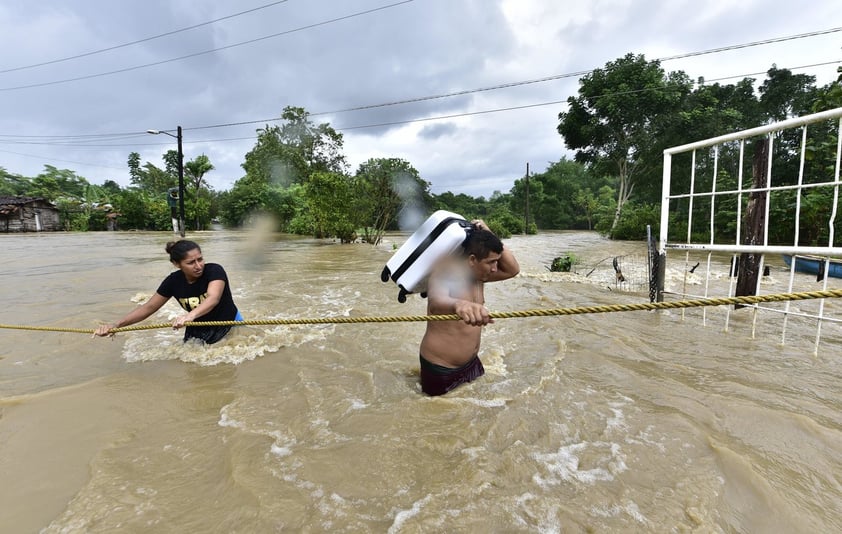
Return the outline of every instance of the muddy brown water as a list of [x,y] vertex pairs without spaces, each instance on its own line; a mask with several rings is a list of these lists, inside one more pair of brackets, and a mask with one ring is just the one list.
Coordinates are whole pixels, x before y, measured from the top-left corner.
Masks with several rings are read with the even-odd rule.
[[[0,531],[5,532],[757,532],[842,532],[842,425],[840,325],[824,324],[818,353],[814,351],[815,323],[790,320],[784,345],[778,330],[752,327],[751,311],[731,314],[727,332],[720,309],[619,313],[501,319],[485,328],[481,354],[487,374],[442,398],[425,398],[418,385],[418,347],[425,324],[413,322],[238,327],[224,342],[207,348],[183,343],[171,329],[125,333],[110,341],[79,334],[0,329]],[[163,252],[168,233],[114,233],[1,235],[0,278],[3,300],[0,323],[90,329],[118,317],[150,295],[171,268]],[[380,270],[406,234],[393,234],[381,246],[351,245],[249,231],[217,231],[188,235],[202,245],[205,258],[227,268],[236,301],[246,318],[422,315],[425,302],[416,295],[399,304],[395,285],[380,282]],[[633,264],[646,254],[643,242],[610,242],[591,232],[556,232],[505,240],[521,262],[521,276],[487,287],[488,309],[499,311],[647,302],[647,290]],[[552,258],[570,250],[581,260],[574,273],[549,273]],[[628,287],[618,287],[609,257],[626,257]],[[668,269],[668,285],[685,283],[683,263]],[[171,302],[149,321],[164,322],[179,312]],[[782,268],[774,265],[771,284],[786,287]],[[728,272],[724,261],[711,269]]]

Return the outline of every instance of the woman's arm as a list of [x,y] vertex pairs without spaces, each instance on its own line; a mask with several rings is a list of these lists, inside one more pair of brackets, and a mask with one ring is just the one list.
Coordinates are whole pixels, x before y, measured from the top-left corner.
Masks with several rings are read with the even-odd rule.
[[225,280],[218,279],[209,282],[208,286],[207,295],[200,305],[189,312],[178,317],[173,322],[173,327],[177,329],[183,326],[187,322],[192,322],[213,310],[220,302],[225,286]]
[[156,292],[153,296],[140,306],[137,307],[115,323],[102,325],[96,329],[93,335],[103,337],[113,335],[110,331],[115,328],[131,325],[144,320],[161,308],[169,299],[161,295]]

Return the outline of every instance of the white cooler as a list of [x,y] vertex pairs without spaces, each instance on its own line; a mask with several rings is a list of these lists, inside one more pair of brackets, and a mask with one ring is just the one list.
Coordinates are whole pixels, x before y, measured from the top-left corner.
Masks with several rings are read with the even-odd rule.
[[387,263],[381,274],[381,280],[386,283],[391,278],[399,287],[398,301],[402,303],[406,301],[406,294],[420,293],[422,297],[426,296],[427,282],[431,269],[439,259],[456,251],[464,243],[472,224],[459,215],[442,209],[433,213],[409,238],[395,253]]

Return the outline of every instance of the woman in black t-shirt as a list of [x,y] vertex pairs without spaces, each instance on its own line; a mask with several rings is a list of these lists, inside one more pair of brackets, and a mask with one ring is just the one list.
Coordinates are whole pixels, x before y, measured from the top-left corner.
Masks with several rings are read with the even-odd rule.
[[[174,329],[182,328],[186,322],[230,321],[243,319],[233,301],[226,273],[221,265],[205,262],[199,245],[189,239],[167,243],[166,250],[174,266],[178,269],[164,279],[153,296],[143,304],[130,312],[116,323],[100,326],[95,332],[95,336],[110,336],[112,329],[129,325],[142,321],[160,309],[173,296],[186,312],[174,319],[172,324]],[[197,338],[209,344],[215,343],[223,338],[230,330],[232,326],[187,326],[183,339]]]

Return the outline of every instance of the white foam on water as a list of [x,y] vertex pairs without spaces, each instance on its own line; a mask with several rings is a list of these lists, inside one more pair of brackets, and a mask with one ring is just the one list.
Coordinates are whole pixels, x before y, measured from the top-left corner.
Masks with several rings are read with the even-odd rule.
[[225,427],[237,429],[246,433],[264,436],[272,438],[273,442],[270,446],[270,452],[277,457],[284,457],[293,454],[293,448],[297,443],[294,437],[288,436],[281,431],[270,427],[264,428],[254,425],[250,425],[243,420],[237,418],[235,414],[238,407],[236,402],[223,406],[220,410],[220,416],[217,424],[221,427]]
[[627,430],[628,426],[625,421],[625,415],[621,409],[624,404],[620,403],[608,403],[613,416],[608,418],[606,422],[606,430]]
[[351,403],[345,413],[349,413],[349,412],[358,410],[362,410],[369,407],[369,404],[365,402],[360,399],[354,398],[350,398],[347,400]]
[[[124,358],[130,362],[165,360],[179,360],[204,366],[223,364],[240,364],[278,351],[284,347],[297,347],[310,342],[329,340],[336,328],[336,324],[323,324],[235,326],[218,344],[206,345],[197,340],[183,341],[183,330],[175,331],[168,328],[163,328],[152,333],[147,331],[125,333],[126,339],[123,351]],[[330,310],[328,316],[347,317],[354,308],[347,303],[358,301],[360,294],[359,290],[354,289],[349,297],[347,288],[324,288],[323,293],[311,295],[305,299],[309,304],[304,309],[298,310],[297,316],[307,318],[326,309]],[[171,299],[149,320],[159,323],[168,323],[185,312]],[[248,297],[249,291],[240,287],[236,294],[246,296],[238,301],[244,309],[249,309]],[[152,294],[138,293],[129,300],[139,305],[148,300]],[[265,318],[271,320],[290,319],[287,309],[285,313],[270,314]]]
[[232,364],[237,365],[278,351],[284,347],[296,347],[315,341],[323,341],[333,332],[333,325],[281,325],[274,327],[264,327],[238,326],[233,328],[226,337],[217,343],[208,345],[196,340],[183,341],[183,333],[164,329],[153,334],[141,332],[129,334],[123,349],[123,357],[129,362],[136,362],[166,360],[178,360],[203,366],[210,366],[222,364]]
[[412,506],[409,510],[402,510],[397,513],[392,524],[387,531],[390,534],[397,534],[406,522],[406,521],[419,514],[422,509],[431,501],[433,497],[431,494],[427,494],[424,498],[414,502]]
[[501,349],[499,345],[492,345],[489,343],[489,348],[483,352],[481,357],[486,373],[502,377],[508,377],[509,375],[508,369],[505,360],[505,354]]
[[[668,452],[666,446],[661,442],[653,440],[651,435],[653,428],[650,424],[645,430],[640,430],[636,436],[626,436],[625,442],[629,444],[635,444],[640,443],[652,446],[658,449],[661,454]],[[691,447],[686,442],[682,447]]]
[[422,402],[429,402],[447,404],[468,404],[486,408],[494,408],[505,407],[507,403],[511,401],[511,398],[501,397],[486,399],[458,396],[461,392],[463,395],[467,387],[463,385],[458,389],[446,395],[438,396],[426,396],[422,398]]
[[[514,501],[516,508],[525,511],[529,519],[528,523],[520,513],[515,513],[511,516],[517,524],[528,531],[536,531],[542,534],[559,534],[563,532],[561,523],[558,517],[558,509],[555,505],[544,508],[539,505],[545,500],[531,493],[527,492],[515,497]],[[534,506],[539,504],[538,509]]]
[[479,446],[475,447],[468,447],[461,450],[462,454],[466,455],[470,461],[475,461],[479,459],[488,450],[484,447]]
[[292,454],[292,449],[287,446],[280,446],[275,443],[273,443],[270,448],[270,452],[274,455],[279,457],[283,457],[288,456]]
[[641,524],[648,525],[651,523],[640,510],[637,504],[632,501],[627,501],[621,505],[619,504],[609,507],[591,507],[590,510],[591,514],[598,517],[607,518],[614,518],[624,514]]
[[[608,482],[613,481],[616,474],[627,470],[625,459],[619,444],[608,442],[589,442],[585,441],[562,446],[555,453],[533,453],[532,457],[539,462],[539,467],[546,471],[545,476],[537,473],[533,476],[533,481],[541,487],[546,489],[564,482],[580,482],[586,484],[592,484],[602,481]],[[580,469],[581,458],[586,454],[595,467],[588,469]]]
[[504,407],[512,399],[504,398],[482,399],[468,397],[460,399],[462,402],[475,405],[480,407],[489,408],[493,408]]
[[245,423],[234,419],[229,416],[229,410],[233,406],[229,404],[222,407],[220,411],[220,418],[217,425],[224,427],[230,427],[234,428],[245,429]]

